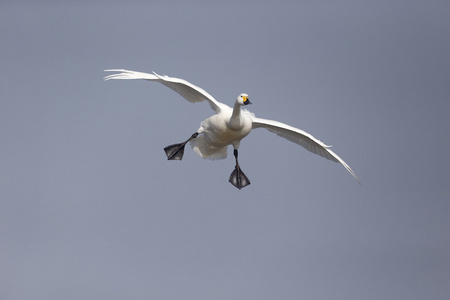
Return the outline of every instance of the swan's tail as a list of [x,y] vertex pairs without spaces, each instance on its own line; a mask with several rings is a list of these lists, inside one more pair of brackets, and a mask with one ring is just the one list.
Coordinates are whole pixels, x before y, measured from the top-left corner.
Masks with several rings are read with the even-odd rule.
[[204,135],[200,135],[196,138],[191,140],[190,144],[193,150],[200,156],[205,159],[209,159],[213,160],[224,159],[227,157],[227,146],[219,147],[212,147],[206,142],[205,137]]

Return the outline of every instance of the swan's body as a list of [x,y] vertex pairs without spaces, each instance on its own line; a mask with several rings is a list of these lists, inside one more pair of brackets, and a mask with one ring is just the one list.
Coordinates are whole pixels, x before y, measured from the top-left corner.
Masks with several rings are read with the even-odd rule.
[[[197,138],[190,141],[192,147],[197,154],[204,158],[213,159],[223,159],[227,157],[227,151],[228,145],[233,145],[234,149],[238,149],[240,141],[249,134],[252,128],[252,115],[247,111],[241,111],[240,105],[237,103],[234,110],[229,107],[223,107],[220,112],[208,118],[202,122],[198,132],[200,134]],[[233,110],[236,113],[233,115]]]
[[119,69],[105,71],[115,71],[120,73],[106,76],[104,80],[115,79],[142,79],[159,82],[173,90],[192,103],[207,100],[216,114],[204,120],[196,133],[183,143],[171,145],[165,148],[169,160],[181,160],[183,156],[184,146],[189,141],[195,152],[205,159],[226,159],[228,145],[232,145],[234,149],[234,155],[236,159],[236,167],[230,177],[230,182],[240,189],[251,183],[241,170],[238,161],[238,150],[240,141],[248,135],[253,128],[264,128],[303,147],[311,152],[333,161],[340,163],[359,181],[356,175],[348,165],[326,145],[311,135],[299,129],[280,122],[258,118],[248,111],[240,109],[244,105],[251,104],[247,94],[240,94],[237,98],[233,108],[215,100],[212,96],[202,89],[182,79],[159,75],[155,73],[151,74]]

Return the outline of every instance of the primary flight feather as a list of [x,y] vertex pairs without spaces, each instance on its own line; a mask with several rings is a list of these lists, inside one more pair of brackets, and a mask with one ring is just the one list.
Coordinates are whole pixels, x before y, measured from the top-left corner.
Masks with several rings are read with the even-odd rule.
[[359,183],[358,178],[352,169],[336,154],[325,144],[304,131],[280,122],[258,118],[248,111],[240,109],[243,106],[251,104],[248,95],[244,93],[238,96],[233,108],[216,100],[204,90],[182,79],[166,76],[162,76],[155,73],[151,74],[121,69],[113,69],[104,71],[120,72],[104,77],[105,80],[116,79],[141,79],[159,82],[176,92],[191,103],[207,101],[216,114],[203,121],[199,129],[184,142],[167,146],[164,149],[169,160],[182,160],[186,143],[190,143],[195,152],[204,158],[213,159],[226,159],[228,145],[233,145],[236,165],[229,179],[234,186],[240,189],[251,183],[240,167],[238,160],[238,150],[240,142],[252,129],[263,128],[303,147],[307,150],[335,162],[341,163]]

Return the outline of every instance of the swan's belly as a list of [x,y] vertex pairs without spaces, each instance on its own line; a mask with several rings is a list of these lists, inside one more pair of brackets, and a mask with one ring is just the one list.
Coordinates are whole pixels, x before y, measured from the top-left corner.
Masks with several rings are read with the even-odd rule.
[[215,147],[221,147],[237,143],[249,134],[251,130],[251,120],[249,119],[243,118],[239,127],[235,128],[231,128],[225,118],[220,118],[219,115],[215,115],[202,122],[202,126],[201,129],[206,139],[208,144]]

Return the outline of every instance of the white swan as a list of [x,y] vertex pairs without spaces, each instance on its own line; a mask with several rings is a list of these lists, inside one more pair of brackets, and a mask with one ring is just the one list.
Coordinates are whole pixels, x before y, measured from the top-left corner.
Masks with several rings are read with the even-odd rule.
[[182,143],[170,145],[164,148],[169,160],[182,160],[186,143],[189,142],[197,154],[204,158],[213,159],[226,159],[228,145],[233,145],[236,165],[228,180],[236,187],[240,189],[251,183],[240,167],[238,161],[238,149],[241,140],[249,134],[253,128],[264,128],[303,147],[311,152],[333,161],[341,163],[352,175],[359,182],[358,178],[352,169],[324,143],[300,129],[276,121],[257,118],[247,110],[241,110],[241,106],[251,104],[248,95],[244,93],[238,96],[233,108],[215,100],[211,95],[202,89],[182,79],[159,75],[155,73],[151,74],[120,69],[111,69],[106,71],[121,72],[104,77],[104,80],[115,79],[142,79],[159,82],[176,92],[189,101],[194,103],[206,100],[216,113],[202,122],[200,128],[188,139]]

